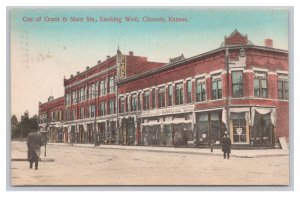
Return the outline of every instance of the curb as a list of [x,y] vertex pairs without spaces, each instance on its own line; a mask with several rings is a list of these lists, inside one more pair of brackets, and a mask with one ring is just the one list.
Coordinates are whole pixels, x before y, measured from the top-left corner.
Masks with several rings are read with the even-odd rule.
[[[53,158],[41,158],[41,160],[39,161],[44,162],[53,162],[56,160]],[[11,161],[28,161],[28,159],[26,158],[12,158]]]
[[[68,144],[58,144],[52,143],[54,144],[49,144],[47,145],[56,146],[66,146],[80,148],[89,148],[108,149],[122,150],[131,151],[139,151],[156,152],[173,153],[198,155],[217,156],[223,156],[223,153],[213,153],[209,152],[209,148],[208,150],[207,148],[208,152],[200,152],[188,151],[184,151],[176,150],[174,147],[174,151],[172,150],[157,149],[131,148],[120,147],[118,146],[114,147],[110,146],[111,147],[99,146],[90,145],[86,146],[82,146],[77,144],[75,144],[72,146],[71,146]],[[278,153],[276,154],[272,154],[250,155],[244,154],[246,155],[241,155],[231,154],[231,157],[242,158],[257,158],[270,157],[285,156],[289,156],[288,152],[287,154]]]

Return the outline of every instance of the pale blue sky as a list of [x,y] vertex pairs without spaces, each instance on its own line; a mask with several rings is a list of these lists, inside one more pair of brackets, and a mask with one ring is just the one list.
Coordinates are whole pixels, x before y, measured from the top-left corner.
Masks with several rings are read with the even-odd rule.
[[[63,78],[84,70],[86,66],[94,66],[98,60],[104,60],[107,55],[115,55],[118,45],[123,53],[133,50],[136,55],[147,56],[150,61],[157,61],[168,62],[169,58],[184,54],[186,58],[211,50],[218,48],[223,41],[225,35],[229,35],[235,28],[244,34],[248,34],[248,38],[256,45],[262,45],[265,38],[273,38],[274,48],[288,49],[288,11],[283,9],[241,8],[220,9],[212,8],[159,8],[146,9],[136,8],[132,9],[116,8],[84,8],[70,9],[66,8],[54,9],[39,8],[31,9],[11,9],[11,45],[12,103],[12,113],[19,117],[27,108],[32,115],[38,113],[38,101],[45,102],[51,94],[56,98],[64,95]],[[84,17],[91,16],[97,19],[101,17],[122,17],[123,23],[56,22],[44,22],[43,17],[53,17]],[[153,23],[142,22],[143,16],[154,17],[185,17],[189,21],[184,23]],[[42,22],[34,22],[30,23],[22,21],[25,16],[35,18],[42,17]],[[125,16],[139,17],[140,23],[129,23],[124,21]],[[20,102],[19,98],[23,98]]]

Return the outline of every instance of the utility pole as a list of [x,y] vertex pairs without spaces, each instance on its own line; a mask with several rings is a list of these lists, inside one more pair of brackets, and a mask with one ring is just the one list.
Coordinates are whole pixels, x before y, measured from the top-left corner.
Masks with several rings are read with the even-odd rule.
[[226,85],[227,89],[226,87],[227,92],[226,103],[226,113],[227,117],[226,115],[227,132],[231,131],[230,130],[229,126],[230,122],[230,115],[229,111],[230,107],[230,101],[229,92],[230,94],[229,87],[230,89],[229,84],[230,84],[229,75],[229,50],[230,49],[226,48],[225,54],[225,58],[226,74]]

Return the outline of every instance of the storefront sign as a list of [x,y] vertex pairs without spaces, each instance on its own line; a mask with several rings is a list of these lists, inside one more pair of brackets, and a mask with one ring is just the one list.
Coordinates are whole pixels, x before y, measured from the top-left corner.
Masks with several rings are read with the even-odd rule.
[[236,128],[236,131],[238,135],[241,135],[242,133],[242,128]]
[[119,72],[120,70],[119,74],[119,78],[122,79],[126,78],[126,57],[125,55],[121,55],[120,61]]
[[193,105],[189,105],[191,106],[174,107],[166,109],[160,109],[145,111],[142,112],[142,116],[157,116],[169,114],[182,113],[184,112],[188,113],[193,111],[194,107]]
[[285,137],[279,137],[279,141],[282,148],[283,149],[288,149],[288,145],[287,145]]

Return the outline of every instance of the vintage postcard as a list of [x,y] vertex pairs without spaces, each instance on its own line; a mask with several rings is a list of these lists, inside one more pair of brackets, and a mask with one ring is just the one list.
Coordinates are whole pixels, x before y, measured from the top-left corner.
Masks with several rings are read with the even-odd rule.
[[289,68],[294,66],[289,64],[289,8],[242,8],[185,7],[171,8],[121,8],[49,8],[45,7],[33,8],[9,8],[10,37],[11,87],[11,163],[10,183],[12,187],[29,186],[258,186],[286,186],[290,184],[289,167],[290,163],[289,124]]

